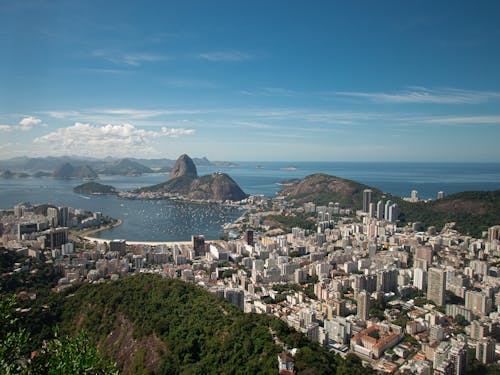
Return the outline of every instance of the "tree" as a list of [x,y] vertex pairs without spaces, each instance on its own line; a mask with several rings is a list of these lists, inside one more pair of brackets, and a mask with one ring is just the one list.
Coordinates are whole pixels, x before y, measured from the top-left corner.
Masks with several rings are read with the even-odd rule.
[[22,353],[28,341],[29,336],[27,332],[24,330],[17,328],[17,319],[13,315],[15,303],[15,296],[9,297],[3,294],[0,299],[0,372],[7,374],[13,374],[21,372],[22,368]]
[[30,334],[25,330],[17,327],[18,319],[14,317],[15,305],[15,297],[2,294],[0,298],[0,373],[5,374],[77,374],[93,374],[97,375],[118,374],[116,367],[108,361],[100,356],[95,346],[91,343],[83,331],[75,338],[69,336],[57,337],[49,341],[41,348],[33,359],[29,359],[26,348],[30,340]]
[[455,316],[454,320],[456,324],[463,327],[464,326],[468,325],[470,323],[465,319],[466,318],[462,315],[459,314]]
[[49,341],[47,345],[36,355],[30,364],[30,369],[32,373],[47,374],[73,374],[77,375],[82,374],[91,374],[98,375],[111,374],[116,375],[119,373],[115,366],[105,359],[100,356],[95,345],[91,344],[86,334],[82,331],[76,337],[64,336],[60,338],[56,336],[53,340]]

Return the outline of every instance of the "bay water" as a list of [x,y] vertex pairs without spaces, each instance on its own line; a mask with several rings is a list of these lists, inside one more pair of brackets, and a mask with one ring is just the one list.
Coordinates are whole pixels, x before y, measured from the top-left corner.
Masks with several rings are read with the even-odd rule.
[[[233,221],[243,213],[238,209],[215,205],[205,205],[165,200],[148,201],[120,199],[114,196],[87,196],[74,193],[72,189],[83,182],[79,180],[62,180],[50,178],[18,178],[14,179],[0,179],[0,208],[7,209],[20,202],[30,202],[34,204],[46,203],[103,212],[104,215],[122,219],[122,225],[94,236],[107,239],[122,238],[133,241],[180,241],[189,240],[192,234],[203,234],[210,239],[217,239],[222,233],[222,228],[225,223]],[[398,196],[409,196],[412,190],[418,190],[420,198],[436,198],[438,191],[443,191],[446,195],[467,190],[500,190],[500,163],[409,163],[387,162],[382,163],[362,162],[239,162],[233,167],[198,167],[199,176],[218,171],[228,173],[242,188],[247,194],[263,194],[270,197],[283,188],[276,183],[289,179],[301,178],[314,173],[324,173],[354,180]],[[99,176],[98,182],[111,185],[120,190],[130,190],[163,182],[169,178],[166,174],[148,174],[143,176]]]

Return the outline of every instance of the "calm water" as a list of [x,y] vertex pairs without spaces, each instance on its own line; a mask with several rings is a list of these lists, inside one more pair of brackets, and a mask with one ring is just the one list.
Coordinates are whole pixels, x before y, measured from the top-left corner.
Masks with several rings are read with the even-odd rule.
[[[84,196],[72,192],[72,188],[82,182],[75,180],[57,180],[49,178],[29,179],[0,180],[0,208],[12,208],[17,202],[28,201],[34,203],[49,203],[87,209],[93,211],[101,211],[106,215],[123,219],[123,225],[98,235],[103,238],[122,238],[141,241],[173,241],[188,240],[192,234],[204,234],[209,238],[216,238],[221,234],[223,223],[234,221],[242,212],[238,210],[212,205],[197,205],[165,201],[144,201],[124,200],[111,196]],[[493,190],[500,189],[500,163],[479,164],[427,163],[356,163],[340,162],[336,163],[314,162],[281,163],[275,162],[242,162],[236,167],[229,168],[215,167],[198,167],[199,175],[220,171],[227,172],[248,194],[264,194],[272,197],[280,188],[276,183],[289,178],[301,178],[313,173],[325,173],[355,180],[399,196],[409,196],[412,189],[418,190],[420,198],[435,198],[438,191],[443,191],[447,194],[469,190]],[[153,174],[139,177],[109,176],[100,177],[99,182],[112,185],[121,190],[127,190],[159,183],[166,180],[167,176],[163,174]],[[297,170],[282,170],[288,166],[295,166]]]

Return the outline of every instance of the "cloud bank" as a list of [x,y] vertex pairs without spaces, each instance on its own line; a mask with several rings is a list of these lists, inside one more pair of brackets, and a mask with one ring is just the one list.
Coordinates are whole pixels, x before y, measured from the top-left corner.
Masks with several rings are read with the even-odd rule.
[[176,138],[194,133],[194,129],[174,128],[161,127],[158,131],[145,130],[137,128],[130,124],[97,126],[86,123],[81,123],[77,122],[72,126],[59,128],[55,131],[34,139],[34,143],[41,144],[48,144],[60,147],[66,152],[71,152],[77,154],[85,154],[106,155],[111,152],[114,153],[118,152],[124,154],[143,151],[151,148],[154,139],[162,137]]

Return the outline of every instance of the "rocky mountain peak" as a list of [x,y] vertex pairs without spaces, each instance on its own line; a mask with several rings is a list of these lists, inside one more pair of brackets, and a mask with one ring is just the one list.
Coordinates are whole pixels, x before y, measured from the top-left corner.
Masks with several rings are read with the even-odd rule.
[[184,154],[178,158],[173,167],[170,173],[170,179],[178,178],[179,177],[186,176],[196,178],[198,177],[196,167],[192,159],[188,155]]

